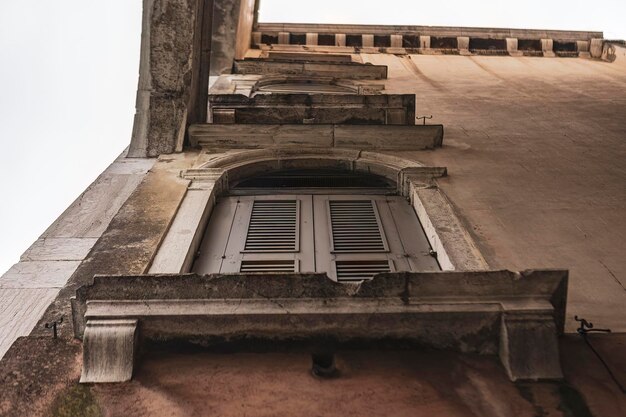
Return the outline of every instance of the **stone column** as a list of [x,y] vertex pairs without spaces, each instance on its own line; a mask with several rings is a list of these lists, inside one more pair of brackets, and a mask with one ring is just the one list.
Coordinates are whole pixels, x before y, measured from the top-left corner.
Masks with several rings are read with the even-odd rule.
[[420,35],[419,38],[419,45],[420,49],[430,49],[431,47],[431,38],[430,36],[426,36]]

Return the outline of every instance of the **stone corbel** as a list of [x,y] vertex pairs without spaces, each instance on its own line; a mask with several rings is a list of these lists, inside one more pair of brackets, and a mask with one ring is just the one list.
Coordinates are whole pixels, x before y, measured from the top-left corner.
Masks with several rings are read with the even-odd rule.
[[590,42],[588,41],[577,41],[576,44],[579,57],[584,58],[591,58],[590,49]]
[[457,37],[457,45],[459,52],[460,55],[470,55],[469,47],[470,39],[469,37]]
[[551,39],[541,39],[542,50],[544,58],[545,57],[555,57],[556,55],[554,52],[553,44],[553,40]]
[[508,52],[510,56],[516,56],[514,57],[523,56],[522,52],[518,50],[518,38],[506,38],[507,52]]
[[131,381],[132,377],[138,334],[137,330],[138,320],[134,319],[108,319],[104,320],[88,320],[86,324],[83,339],[83,366],[80,383],[110,383]]
[[419,47],[421,52],[424,53],[430,51],[431,47],[431,36],[421,35],[419,37]]
[[545,314],[522,312],[504,312],[501,321],[500,351],[499,353],[500,359],[511,381],[524,380],[534,380],[561,379],[563,376],[560,364],[557,334],[558,334],[553,315],[553,311],[546,311]]

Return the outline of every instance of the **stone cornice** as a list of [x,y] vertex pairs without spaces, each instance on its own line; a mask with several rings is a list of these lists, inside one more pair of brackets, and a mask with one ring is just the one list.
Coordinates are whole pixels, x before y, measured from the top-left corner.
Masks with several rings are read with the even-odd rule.
[[443,125],[320,125],[297,124],[285,125],[219,124],[196,124],[189,127],[189,134],[192,145],[213,148],[248,149],[255,149],[273,147],[307,147],[382,150],[413,150],[430,149],[441,146],[443,141]]

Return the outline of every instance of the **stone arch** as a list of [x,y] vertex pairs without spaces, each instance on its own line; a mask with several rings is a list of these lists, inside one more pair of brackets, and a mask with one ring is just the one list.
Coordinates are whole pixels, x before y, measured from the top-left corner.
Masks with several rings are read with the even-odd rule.
[[393,181],[400,187],[402,183],[402,173],[415,169],[425,168],[422,163],[397,156],[376,152],[334,148],[328,149],[313,148],[307,149],[264,149],[246,150],[226,153],[201,165],[198,169],[190,170],[185,173],[193,178],[204,170],[218,176],[223,172],[222,186],[227,188],[231,182],[249,177],[283,169],[305,169],[309,168],[336,169],[369,173],[381,176]]

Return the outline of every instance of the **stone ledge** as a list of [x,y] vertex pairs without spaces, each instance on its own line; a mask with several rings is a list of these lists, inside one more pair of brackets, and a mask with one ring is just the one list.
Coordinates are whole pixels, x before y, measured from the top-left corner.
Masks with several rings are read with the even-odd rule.
[[192,275],[97,276],[92,284],[79,288],[73,303],[73,318],[76,337],[84,337],[86,343],[83,375],[98,375],[91,382],[126,381],[132,373],[132,364],[127,365],[135,348],[134,336],[139,322],[142,340],[159,341],[192,340],[210,344],[212,340],[231,341],[250,338],[287,342],[291,340],[329,338],[342,342],[354,340],[409,340],[424,346],[485,354],[499,354],[511,380],[560,378],[557,343],[558,323],[562,322],[567,270],[542,270],[517,273],[506,271],[407,273],[378,274],[374,279],[357,284],[339,284],[323,274],[217,274],[204,276]]
[[239,149],[255,149],[271,147],[312,147],[317,148],[332,147],[352,149],[403,150],[415,150],[430,149],[442,146],[443,140],[443,125],[298,125],[294,124],[282,125],[228,124],[223,125],[211,124],[197,124],[189,127],[189,135],[192,146]]
[[387,66],[381,65],[364,64],[355,62],[330,62],[316,61],[315,56],[306,60],[296,59],[295,53],[293,59],[287,57],[278,59],[274,58],[267,59],[263,58],[247,58],[244,60],[236,60],[234,63],[234,74],[240,74],[283,75],[324,76],[345,79],[382,80],[387,79]]

